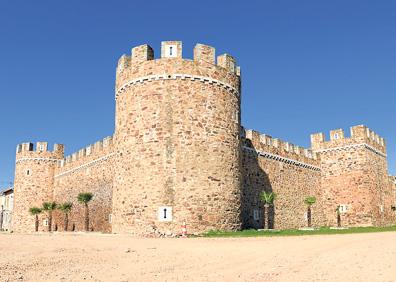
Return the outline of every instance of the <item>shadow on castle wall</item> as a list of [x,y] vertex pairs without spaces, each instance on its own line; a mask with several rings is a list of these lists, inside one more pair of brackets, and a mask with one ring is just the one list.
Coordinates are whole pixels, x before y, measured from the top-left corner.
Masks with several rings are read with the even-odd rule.
[[[242,189],[241,193],[242,207],[242,229],[260,229],[264,228],[264,203],[261,201],[260,196],[263,191],[269,193],[274,191],[268,174],[261,168],[257,154],[253,152],[243,151],[242,154]],[[269,228],[272,229],[275,227],[275,219],[276,207],[271,205],[268,212],[269,222]],[[252,142],[248,139],[245,139],[244,142],[246,147],[254,149]]]

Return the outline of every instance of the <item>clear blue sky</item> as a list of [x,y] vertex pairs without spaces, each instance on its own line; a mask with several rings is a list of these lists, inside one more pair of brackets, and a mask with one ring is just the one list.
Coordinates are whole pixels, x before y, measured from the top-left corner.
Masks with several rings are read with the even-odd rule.
[[29,141],[44,141],[64,143],[68,154],[114,132],[114,80],[117,60],[124,53],[129,53],[132,46],[149,43],[159,55],[160,42],[164,40],[182,40],[184,45],[184,57],[191,57],[193,46],[198,42],[215,46],[218,54],[226,52],[235,56],[241,66],[243,75],[243,126],[308,147],[310,133],[338,128],[348,129],[351,125],[365,124],[387,139],[391,173],[396,174],[396,132],[395,128],[396,88],[396,1],[388,0],[374,1],[370,0],[294,1],[269,0],[251,1],[74,1],[33,1],[1,0],[0,6],[0,183],[13,180],[16,144]]

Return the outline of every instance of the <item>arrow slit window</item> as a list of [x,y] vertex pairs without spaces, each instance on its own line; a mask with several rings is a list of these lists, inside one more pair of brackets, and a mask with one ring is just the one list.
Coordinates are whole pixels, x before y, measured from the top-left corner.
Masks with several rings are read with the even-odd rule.
[[159,207],[158,212],[158,220],[160,221],[167,222],[172,221],[173,217],[172,211],[172,207],[164,206],[163,207]]
[[177,46],[175,45],[167,45],[165,51],[165,56],[168,57],[177,57]]

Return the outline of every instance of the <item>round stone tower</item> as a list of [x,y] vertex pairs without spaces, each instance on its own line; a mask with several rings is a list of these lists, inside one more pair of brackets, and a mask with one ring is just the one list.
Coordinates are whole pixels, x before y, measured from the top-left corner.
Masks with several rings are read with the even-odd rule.
[[133,48],[131,56],[122,56],[118,63],[116,83],[116,118],[115,141],[117,152],[113,197],[112,229],[114,233],[132,233],[137,235],[174,234],[180,233],[180,227],[185,221],[189,233],[198,233],[210,230],[236,230],[241,228],[240,169],[241,152],[240,139],[240,73],[233,57],[226,54],[218,56],[216,65],[214,48],[198,43],[194,50],[194,60],[182,59],[182,43],[178,41],[161,42],[161,59],[154,59],[153,49],[146,44]]
[[[25,143],[17,146],[16,159],[14,186],[14,208],[12,218],[12,229],[17,232],[33,232],[35,224],[34,216],[30,215],[29,208],[34,207],[41,207],[43,202],[49,201],[53,201],[54,177],[54,171],[58,161],[64,158],[64,149],[63,145],[55,144],[53,151],[48,151],[48,144],[45,142],[38,142],[35,149],[33,143]],[[40,217],[40,222],[39,226],[40,230],[46,230],[41,221],[47,216],[43,213]]]

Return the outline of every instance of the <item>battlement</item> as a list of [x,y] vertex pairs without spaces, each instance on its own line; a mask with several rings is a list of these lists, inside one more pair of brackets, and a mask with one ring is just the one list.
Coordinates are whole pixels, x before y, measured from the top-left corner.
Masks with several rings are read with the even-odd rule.
[[59,172],[84,164],[91,161],[99,159],[113,153],[113,136],[109,136],[86,147],[81,149],[78,151],[71,154],[67,156],[63,159],[58,162],[58,168]]
[[[193,50],[193,62],[200,64],[206,64],[208,63],[222,68],[233,74],[240,75],[240,67],[236,66],[236,61],[234,57],[228,54],[222,54],[217,57],[217,65],[216,63],[215,48],[210,46],[198,43]],[[118,62],[117,73],[121,73],[133,65],[135,65],[147,61],[154,60],[154,49],[147,44],[145,44],[132,48],[131,55],[122,55]],[[163,60],[182,59],[183,50],[182,41],[163,41],[161,44],[161,56],[158,60]]]
[[28,142],[29,143],[26,143],[18,144],[16,150],[17,158],[26,157],[35,157],[33,156],[40,157],[38,156],[45,157],[50,157],[55,159],[59,158],[63,158],[64,152],[64,145],[60,144],[54,144],[53,149],[54,150],[50,151],[48,146],[48,142],[37,142],[36,144]]
[[243,145],[244,147],[251,148],[259,152],[264,152],[300,162],[315,166],[319,166],[318,154],[309,149],[304,148],[300,146],[278,139],[268,135],[262,134],[256,131],[252,130],[248,130],[242,129],[242,137],[244,138]]
[[330,139],[326,140],[325,134],[321,133],[311,134],[311,140],[312,150],[319,151],[333,148],[338,147],[361,144],[365,144],[377,150],[383,154],[386,154],[386,145],[385,140],[373,131],[367,127],[363,125],[358,125],[350,128],[350,135],[347,137],[343,129],[330,130]]

